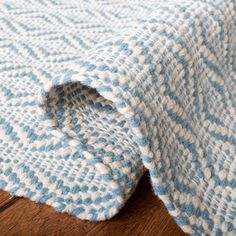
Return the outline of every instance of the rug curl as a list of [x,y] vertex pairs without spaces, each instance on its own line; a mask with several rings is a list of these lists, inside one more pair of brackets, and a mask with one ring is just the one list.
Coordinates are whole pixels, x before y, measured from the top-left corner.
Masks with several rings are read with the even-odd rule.
[[235,217],[236,213],[235,197],[236,193],[235,169],[236,142],[236,0],[192,0],[144,1],[140,0],[124,1],[82,1],[21,0],[17,1],[5,0],[0,7],[0,188],[14,195],[27,197],[34,201],[51,205],[58,211],[73,214],[80,218],[95,221],[109,219],[117,213],[131,195],[144,172],[149,171],[154,192],[161,198],[170,213],[185,232],[195,235],[236,235]]

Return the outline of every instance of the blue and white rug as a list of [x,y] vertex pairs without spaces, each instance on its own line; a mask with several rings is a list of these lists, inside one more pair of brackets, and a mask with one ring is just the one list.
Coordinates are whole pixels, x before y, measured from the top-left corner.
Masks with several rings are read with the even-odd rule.
[[23,196],[37,202],[50,205],[60,212],[67,212],[82,219],[97,221],[109,219],[117,213],[131,195],[145,170],[149,171],[154,192],[163,201],[169,212],[184,231],[193,235],[236,235],[236,0],[14,0],[2,0],[0,4],[0,188],[18,196]]

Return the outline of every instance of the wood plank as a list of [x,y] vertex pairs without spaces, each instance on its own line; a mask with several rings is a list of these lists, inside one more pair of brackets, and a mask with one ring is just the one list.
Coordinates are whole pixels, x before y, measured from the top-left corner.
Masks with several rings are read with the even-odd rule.
[[29,200],[25,199],[20,199],[13,205],[0,214],[0,235],[19,235],[23,236],[34,235],[69,235],[71,231],[74,234],[78,235],[82,235],[86,232],[88,228],[93,226],[93,223],[82,221],[74,217],[67,214],[60,214],[55,212],[51,207],[44,205],[36,204]]
[[4,191],[0,191],[0,205],[7,200],[11,198],[10,194]]
[[1,213],[0,214],[0,235],[50,235],[85,235],[89,236],[96,235],[100,236],[103,235],[123,235],[158,235],[162,236],[171,235],[180,236],[185,235],[168,213],[162,203],[153,193],[147,175],[141,181],[135,193],[127,203],[120,213],[112,219],[104,222],[94,223],[80,220],[75,217],[64,214],[56,213],[50,206],[36,204],[29,200],[25,199],[20,199]]
[[11,196],[11,195],[3,191],[0,191],[0,213],[6,209],[14,204],[15,204],[15,203],[19,198]]

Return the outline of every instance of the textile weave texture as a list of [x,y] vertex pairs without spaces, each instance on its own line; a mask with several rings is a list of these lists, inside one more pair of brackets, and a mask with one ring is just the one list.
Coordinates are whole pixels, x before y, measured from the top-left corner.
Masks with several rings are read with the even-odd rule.
[[109,219],[117,213],[131,195],[144,172],[148,169],[154,193],[163,201],[169,212],[184,231],[193,235],[236,235],[236,47],[236,0],[48,0],[2,0],[0,4],[0,188],[9,192],[13,195],[25,197],[39,203],[45,203],[54,207],[56,211],[65,212],[90,221],[97,221]]

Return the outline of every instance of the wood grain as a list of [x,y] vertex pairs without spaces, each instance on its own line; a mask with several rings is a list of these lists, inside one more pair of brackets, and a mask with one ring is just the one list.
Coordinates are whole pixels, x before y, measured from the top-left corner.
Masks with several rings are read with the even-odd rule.
[[0,205],[1,205],[6,201],[10,199],[11,197],[8,193],[1,191],[0,192]]
[[[170,216],[162,203],[153,193],[147,175],[145,175],[142,179],[136,191],[123,209],[113,219],[104,222],[94,223],[80,220],[67,214],[56,213],[50,206],[36,204],[29,200],[23,198],[16,200],[13,204],[9,206],[0,213],[0,235],[15,235],[19,236],[38,235],[79,235],[77,236],[84,235],[90,236],[94,235],[99,236],[117,236],[121,235],[124,236],[146,235],[150,236],[154,235],[165,236],[183,236],[185,235]],[[9,198],[6,193],[0,191],[0,199],[4,199],[4,195]]]
[[15,203],[18,199],[17,197],[10,196],[8,193],[4,192],[0,192],[0,213]]

